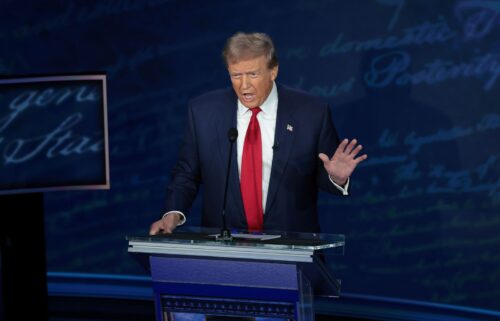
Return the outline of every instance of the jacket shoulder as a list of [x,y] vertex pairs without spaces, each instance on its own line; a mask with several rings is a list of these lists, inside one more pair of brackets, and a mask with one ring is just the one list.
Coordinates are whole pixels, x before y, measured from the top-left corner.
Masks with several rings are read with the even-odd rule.
[[[302,106],[306,106],[305,110],[311,111],[315,110],[320,111],[324,111],[325,108],[329,108],[329,103],[324,98],[317,96],[305,91],[299,89],[293,88],[283,85],[278,85],[278,96],[280,101],[284,100],[288,103],[292,103],[293,105],[298,107]],[[304,110],[304,107],[299,109]]]
[[202,109],[207,108],[214,108],[223,104],[230,104],[236,101],[235,95],[232,88],[223,88],[214,90],[204,93],[189,100],[189,105],[193,108],[197,109],[202,108]]

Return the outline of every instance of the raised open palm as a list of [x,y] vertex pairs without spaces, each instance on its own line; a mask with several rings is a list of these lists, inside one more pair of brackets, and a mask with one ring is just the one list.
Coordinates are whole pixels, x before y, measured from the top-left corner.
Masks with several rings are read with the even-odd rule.
[[356,139],[349,141],[348,139],[344,139],[340,144],[331,158],[327,155],[323,153],[319,153],[319,157],[323,162],[324,167],[332,180],[339,185],[344,185],[347,181],[347,180],[351,175],[358,164],[367,158],[367,154],[357,156],[362,149],[362,145],[358,145]]

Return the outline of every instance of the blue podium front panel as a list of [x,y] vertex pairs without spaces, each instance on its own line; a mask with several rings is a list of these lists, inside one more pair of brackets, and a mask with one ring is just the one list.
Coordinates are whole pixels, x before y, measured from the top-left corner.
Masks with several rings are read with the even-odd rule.
[[289,263],[236,260],[228,260],[180,257],[150,256],[151,273],[154,291],[162,305],[163,312],[194,312],[208,314],[215,314],[272,317],[295,318],[296,305],[300,300],[297,265]]

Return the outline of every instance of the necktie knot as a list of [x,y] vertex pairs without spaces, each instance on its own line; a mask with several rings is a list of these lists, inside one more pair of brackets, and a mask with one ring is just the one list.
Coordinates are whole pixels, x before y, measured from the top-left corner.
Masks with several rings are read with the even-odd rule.
[[255,107],[250,109],[252,113],[252,118],[257,116],[257,115],[261,110],[261,108],[259,107]]

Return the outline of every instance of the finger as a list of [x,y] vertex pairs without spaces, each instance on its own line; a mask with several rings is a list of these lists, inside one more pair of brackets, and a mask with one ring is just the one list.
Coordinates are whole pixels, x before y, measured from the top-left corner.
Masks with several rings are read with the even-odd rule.
[[337,149],[337,151],[344,152],[345,149],[349,141],[346,137],[339,145]]
[[321,153],[318,155],[321,160],[322,160],[324,164],[330,161],[330,158],[325,154],[323,153]]
[[354,138],[347,146],[345,150],[345,153],[350,154],[355,146],[356,146],[357,142],[356,138],[355,140]]
[[356,164],[358,164],[363,161],[367,159],[368,157],[368,155],[367,154],[363,154],[363,155],[356,158],[355,160]]
[[159,234],[171,234],[172,232],[172,227],[171,229],[170,224],[165,224],[167,223],[163,222],[162,227],[160,229]]
[[149,235],[154,235],[158,234],[159,230],[158,224],[154,223],[153,223],[150,228]]
[[174,218],[177,216],[173,215],[166,215],[168,216],[164,219],[163,220],[163,234],[170,234],[173,232],[177,225],[177,220]]
[[362,149],[363,148],[362,145],[358,145],[351,153],[351,155],[354,159],[356,156]]
[[169,225],[165,225],[163,231],[164,234],[169,234],[173,233],[174,229],[175,231],[176,225],[174,224],[167,224]]

